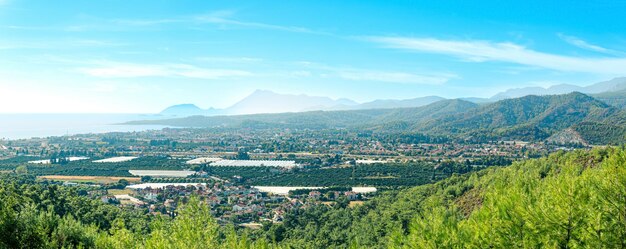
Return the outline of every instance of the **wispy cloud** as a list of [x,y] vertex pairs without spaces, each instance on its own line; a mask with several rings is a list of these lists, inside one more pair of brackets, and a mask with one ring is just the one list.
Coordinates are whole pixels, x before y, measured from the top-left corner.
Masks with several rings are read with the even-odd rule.
[[179,23],[185,21],[184,19],[155,19],[149,20],[131,19],[133,20],[125,19],[117,19],[112,21],[112,22],[120,25],[139,26],[149,26],[162,24]]
[[242,70],[225,69],[203,68],[186,64],[141,64],[112,62],[98,62],[99,65],[95,66],[78,68],[78,71],[84,74],[96,77],[109,78],[122,78],[145,77],[181,77],[212,80],[219,79],[252,76],[253,73]]
[[202,62],[212,62],[225,63],[223,62],[230,63],[254,63],[263,61],[263,59],[261,58],[249,57],[199,57],[195,59]]
[[367,37],[365,39],[372,42],[377,43],[389,48],[399,49],[416,52],[421,52],[443,54],[457,57],[470,62],[484,62],[491,61],[504,62],[537,67],[559,71],[580,72],[615,75],[623,73],[626,66],[626,57],[578,57],[554,54],[536,51],[514,43],[508,42],[496,42],[477,40],[446,40],[430,38],[395,37],[381,36]]
[[295,63],[297,65],[305,68],[309,68],[318,71],[319,75],[326,78],[331,77],[354,81],[363,81],[382,82],[400,84],[431,85],[439,85],[447,83],[449,80],[459,78],[456,74],[450,73],[433,72],[427,73],[416,72],[377,70],[361,68],[356,68],[338,67],[307,61],[300,61]]
[[597,45],[591,44],[577,37],[565,35],[561,33],[560,33],[558,34],[557,34],[561,39],[570,44],[574,46],[578,47],[582,49],[593,51],[601,53],[616,55],[624,55],[624,53],[610,49],[602,47]]
[[192,24],[208,24],[217,25],[221,28],[226,29],[238,27],[241,28],[247,28],[282,31],[289,32],[327,35],[330,33],[313,30],[308,28],[295,26],[280,25],[257,22],[238,20],[235,16],[235,11],[221,10],[221,11],[217,11],[206,14],[184,17],[156,19],[144,19],[140,20],[134,19],[131,20],[127,19],[123,19],[113,20],[114,23],[118,25],[137,26],[148,26],[179,23]]
[[292,32],[302,33],[321,34],[329,34],[325,32],[315,31],[307,28],[295,26],[287,26],[270,24],[258,22],[253,22],[243,21],[237,20],[233,18],[235,12],[229,11],[217,11],[209,14],[197,16],[193,19],[200,22],[220,25],[224,27],[243,27],[273,30]]
[[341,78],[349,80],[366,81],[373,81],[394,83],[407,84],[414,84],[437,85],[443,84],[447,82],[452,78],[456,78],[456,76],[451,74],[445,75],[427,75],[403,72],[395,72],[371,70],[338,70],[337,75]]
[[39,41],[19,40],[10,40],[0,41],[0,50],[25,49],[72,49],[81,48],[104,47],[121,47],[128,46],[131,44],[107,40],[83,39],[73,39],[69,39],[51,40],[44,42]]

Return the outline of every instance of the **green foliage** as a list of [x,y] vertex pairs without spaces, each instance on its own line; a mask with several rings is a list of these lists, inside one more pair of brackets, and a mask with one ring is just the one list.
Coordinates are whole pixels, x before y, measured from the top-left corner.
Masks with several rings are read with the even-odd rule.
[[74,188],[35,182],[31,176],[2,175],[0,187],[0,248],[349,248],[622,248],[626,246],[626,154],[626,148],[607,148],[588,151],[560,152],[544,158],[515,163],[509,167],[496,167],[461,175],[454,174],[445,180],[400,191],[387,191],[359,206],[349,207],[346,200],[334,205],[315,205],[287,212],[282,223],[265,222],[262,229],[239,231],[231,226],[221,226],[212,218],[209,206],[197,197],[192,197],[185,203],[181,203],[175,218],[153,217],[78,196]]
[[26,165],[21,165],[15,168],[15,173],[18,174],[26,174],[28,173],[28,169]]
[[591,95],[598,99],[608,104],[622,109],[626,108],[626,90],[619,90],[621,91],[612,92],[608,92]]
[[248,181],[251,185],[264,186],[339,186],[349,187],[356,186],[384,186],[391,187],[420,185],[446,178],[452,174],[452,168],[447,167],[435,169],[434,164],[428,163],[398,164],[391,164],[356,165],[351,167],[329,168],[321,168],[288,172],[281,174],[260,178],[253,178]]
[[[131,176],[128,170],[132,169],[139,170],[149,170],[153,169],[168,170],[181,170],[186,169],[187,165],[182,160],[159,156],[148,156],[141,157],[131,161],[112,163],[97,163],[91,162],[95,159],[68,162],[61,164],[28,164],[28,172],[37,175],[67,175],[90,176]],[[12,160],[5,160],[0,163],[0,170],[4,167],[17,167],[25,164],[23,162]]]
[[567,154],[557,154],[544,159],[528,161],[494,171],[473,180],[473,188],[481,194],[471,211],[464,215],[460,210],[468,210],[466,202],[458,202],[470,191],[466,191],[461,197],[441,202],[439,207],[421,213],[414,222],[406,237],[392,241],[394,247],[406,247],[433,248],[442,246],[449,248],[537,248],[541,247],[556,248],[620,248],[626,245],[625,200],[626,188],[626,152],[622,149],[608,149],[589,152],[579,151]]

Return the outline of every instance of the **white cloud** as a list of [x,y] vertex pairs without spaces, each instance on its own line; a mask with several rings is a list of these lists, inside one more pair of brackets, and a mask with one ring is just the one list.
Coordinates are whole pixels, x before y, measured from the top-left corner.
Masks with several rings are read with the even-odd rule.
[[416,52],[421,52],[443,54],[457,57],[472,62],[484,62],[491,61],[504,62],[537,67],[559,71],[574,72],[581,72],[614,75],[623,74],[626,67],[626,57],[578,57],[554,54],[536,51],[517,44],[506,42],[496,42],[476,40],[445,40],[429,38],[389,37],[380,36],[365,38],[369,41],[381,44],[386,47]]
[[260,58],[248,57],[199,57],[195,59],[203,62],[208,62],[229,63],[252,63],[264,61]]
[[310,29],[301,27],[293,26],[286,26],[269,24],[257,22],[249,22],[236,20],[231,18],[234,13],[230,11],[218,11],[205,15],[197,16],[194,20],[201,22],[221,25],[226,26],[237,26],[255,28],[273,30],[292,32],[302,33],[323,34],[328,34],[323,32],[314,31]]
[[83,73],[91,76],[100,77],[117,77],[121,78],[138,77],[161,76],[167,76],[171,73],[165,67],[152,65],[126,64],[121,65],[114,65],[84,68],[80,68],[79,71]]
[[327,35],[330,33],[317,31],[302,27],[270,24],[258,22],[244,21],[238,20],[234,18],[235,12],[227,10],[221,10],[202,15],[174,18],[152,19],[146,19],[140,20],[136,19],[130,20],[123,19],[113,20],[113,23],[120,25],[133,26],[148,26],[179,23],[192,24],[209,24],[218,25],[222,28],[242,27],[291,32]]
[[365,70],[342,70],[338,72],[338,77],[349,80],[366,81],[372,81],[396,83],[409,84],[417,84],[438,85],[446,83],[450,78],[455,78],[455,75],[423,75],[411,73],[401,72],[372,71],[371,71]]
[[[40,82],[34,83],[29,81],[11,80],[12,85],[6,84],[0,84],[0,90],[3,95],[0,99],[0,113],[57,113],[61,112],[74,113],[105,113],[114,110],[121,110],[128,111],[115,105],[115,109],[111,109],[115,104],[108,103],[104,104],[98,103],[95,96],[80,92],[75,89],[70,89],[53,84],[41,85]],[[16,106],[15,103],[21,103]]]
[[192,65],[182,64],[165,64],[161,65],[143,64],[139,64],[112,62],[99,62],[97,66],[79,68],[78,71],[84,74],[96,77],[109,78],[122,78],[145,77],[181,77],[203,79],[208,79],[212,80],[216,79],[241,77],[254,75],[250,72],[241,70],[204,68],[197,67]]
[[105,40],[76,39],[73,39],[47,40],[46,42],[37,41],[21,40],[7,40],[0,41],[0,50],[30,49],[40,49],[44,50],[49,49],[63,49],[74,48],[81,47],[79,48],[102,47],[120,47],[127,46],[130,44]]
[[564,34],[559,33],[558,35],[561,39],[570,44],[577,47],[587,50],[608,54],[625,54],[618,51],[613,50],[609,49],[589,43],[577,37],[564,35]]
[[135,26],[149,26],[163,24],[178,23],[184,21],[181,19],[164,19],[144,20],[139,20],[135,19],[131,20],[122,19],[118,19],[111,22],[122,25]]
[[333,77],[346,80],[359,81],[388,82],[386,83],[409,84],[440,85],[445,83],[454,78],[458,78],[460,77],[452,73],[433,72],[429,73],[414,72],[394,71],[375,70],[360,68],[350,68],[333,66],[307,61],[298,61],[293,64],[318,71],[318,77],[325,78]]
[[303,77],[301,78],[307,77],[311,77],[313,74],[309,71],[304,70],[301,70],[297,71],[293,71],[288,73],[289,76],[296,77]]

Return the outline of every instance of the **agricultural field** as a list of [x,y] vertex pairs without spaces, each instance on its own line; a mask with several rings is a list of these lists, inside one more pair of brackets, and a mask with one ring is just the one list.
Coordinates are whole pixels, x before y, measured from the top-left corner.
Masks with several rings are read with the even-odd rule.
[[191,186],[202,185],[206,185],[206,183],[140,183],[142,184],[137,184],[128,186],[127,188],[130,189],[143,189],[147,188],[156,189],[160,189],[164,188],[168,186]]
[[[39,176],[50,175],[86,176],[100,176],[123,177],[133,177],[128,170],[185,170],[190,166],[185,164],[183,160],[174,159],[162,156],[145,156],[129,161],[118,162],[98,163],[87,160],[73,161],[60,164],[51,164],[47,165],[35,164],[26,164],[28,172]],[[4,163],[0,160],[0,170],[12,170],[21,165],[25,164],[21,162],[8,162]]]
[[217,167],[280,167],[289,169],[301,166],[294,161],[270,160],[219,160],[214,162],[210,163],[210,166]]
[[265,186],[320,186],[324,187],[337,186],[347,187],[354,186],[362,186],[397,187],[421,185],[443,179],[451,175],[450,171],[444,167],[439,167],[435,169],[433,164],[427,163],[415,163],[411,164],[383,164],[359,165],[337,168],[322,168],[283,172],[279,174],[272,174],[260,172],[259,176],[255,176],[249,171],[247,175],[250,179],[242,175],[244,181],[252,185]]
[[132,191],[134,190],[127,188],[123,189],[108,189],[107,192],[110,195],[130,195],[134,192]]
[[186,161],[186,164],[204,164],[211,163],[223,160],[222,158],[216,157],[201,157],[199,158],[198,158]]
[[321,187],[305,187],[301,186],[297,187],[274,186],[251,186],[256,189],[257,189],[261,192],[265,192],[280,195],[287,195],[290,191],[295,190],[299,190],[303,189],[312,190],[321,189]]
[[125,156],[119,156],[121,157],[116,157],[103,159],[92,161],[95,163],[115,163],[131,161],[138,158],[139,157]]
[[140,176],[161,177],[187,177],[196,173],[195,171],[191,171],[183,170],[185,171],[165,170],[129,170],[129,173],[135,176]]
[[[50,159],[44,159],[42,160],[38,160],[28,161],[29,164],[52,164],[52,160]],[[71,162],[74,161],[85,160],[90,158],[88,157],[69,157],[65,158],[65,161]]]
[[119,177],[97,176],[77,176],[55,175],[48,175],[44,176],[39,176],[36,178],[41,179],[59,181],[64,181],[82,183],[93,183],[104,184],[115,183],[122,179],[124,179],[132,183],[141,181],[141,178],[137,177]]

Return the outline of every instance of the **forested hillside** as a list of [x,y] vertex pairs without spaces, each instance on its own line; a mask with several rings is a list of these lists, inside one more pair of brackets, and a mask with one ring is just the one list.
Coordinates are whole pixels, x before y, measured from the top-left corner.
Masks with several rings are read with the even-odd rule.
[[[583,122],[592,122],[604,125],[608,119],[617,116],[623,116],[622,112],[618,109],[584,94],[575,92],[570,94],[545,96],[528,96],[520,98],[503,100],[466,112],[429,121],[421,130],[437,134],[466,134],[473,137],[484,137],[488,138],[502,137],[511,139],[532,140],[542,140],[559,131]],[[584,139],[594,139],[593,134],[580,130]]]
[[477,104],[461,100],[443,100],[438,102],[421,107],[413,108],[375,109],[343,111],[320,111],[268,114],[241,115],[227,116],[196,116],[176,119],[137,121],[129,122],[129,124],[159,124],[183,127],[222,127],[245,128],[281,127],[298,128],[307,128],[311,129],[322,128],[333,128],[358,127],[382,124],[402,122],[411,124],[447,115],[461,113],[477,107]]
[[47,184],[26,176],[4,175],[0,187],[0,248],[224,248],[405,248],[542,248],[620,248],[626,245],[626,199],[626,148],[607,148],[588,151],[576,151],[568,153],[557,153],[545,158],[516,163],[508,167],[491,168],[463,175],[456,175],[442,181],[397,192],[388,192],[371,200],[360,206],[350,207],[341,202],[333,206],[320,205],[294,211],[286,216],[283,223],[266,223],[263,229],[254,231],[240,230],[237,234],[232,227],[220,227],[211,216],[208,206],[196,197],[186,198],[176,218],[153,217],[139,212],[108,205],[88,198],[80,189]]
[[626,214],[624,197],[626,193],[626,151],[619,149],[596,150],[589,152],[557,153],[547,158],[515,164],[509,168],[492,169],[476,174],[467,175],[465,180],[445,187],[445,180],[437,194],[430,196],[420,203],[420,213],[410,227],[408,235],[404,235],[401,230],[391,237],[391,247],[431,248],[435,247],[454,248],[623,248],[626,242]]
[[418,132],[438,136],[448,136],[479,141],[508,140],[543,141],[558,132],[568,128],[575,129],[585,141],[592,144],[620,144],[626,137],[626,111],[581,93],[575,92],[569,94],[559,95],[537,96],[532,95],[513,99],[507,99],[488,104],[480,105],[462,100],[443,100],[426,106],[415,108],[379,109],[367,110],[293,113],[206,117],[198,116],[179,119],[129,122],[132,124],[156,124],[186,127],[221,127],[244,128],[264,128],[275,127],[315,129],[322,128],[355,128],[383,132],[391,130],[398,132]]
[[626,90],[619,90],[621,91],[609,92],[601,93],[592,95],[593,97],[613,106],[624,109],[625,107],[626,109]]

